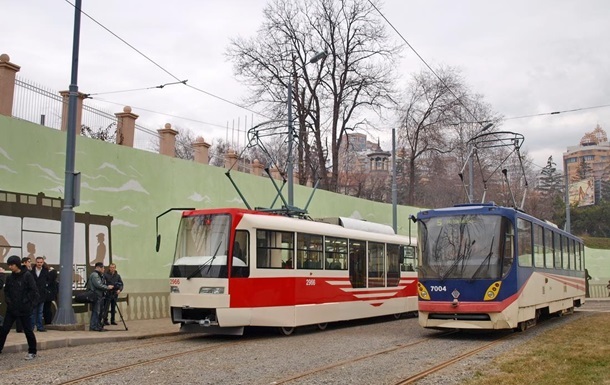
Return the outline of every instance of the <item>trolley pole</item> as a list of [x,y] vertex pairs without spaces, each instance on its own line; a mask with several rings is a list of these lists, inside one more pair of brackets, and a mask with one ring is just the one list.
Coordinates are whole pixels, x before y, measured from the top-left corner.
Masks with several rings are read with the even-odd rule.
[[82,0],[75,0],[75,8],[73,42],[71,77],[71,82],[69,88],[68,121],[66,147],[65,183],[64,196],[64,204],[61,216],[60,266],[58,302],[58,309],[53,324],[60,325],[72,325],[76,323],[75,315],[72,305],[73,260],[74,246],[74,232],[75,214],[73,207],[77,205],[78,197],[75,193],[78,189],[75,182],[79,180],[74,172],[75,160],[76,125],[76,108],[78,92],[77,82],[80,32],[81,10]]

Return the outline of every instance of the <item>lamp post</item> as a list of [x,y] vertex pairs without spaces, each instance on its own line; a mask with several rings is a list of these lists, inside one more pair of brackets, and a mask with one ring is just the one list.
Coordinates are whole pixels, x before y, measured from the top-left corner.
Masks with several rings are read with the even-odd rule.
[[[293,147],[294,131],[292,123],[292,78],[288,83],[287,90],[288,96],[287,94],[288,134],[289,142],[288,140],[287,168],[288,190],[288,210],[292,209],[294,206],[294,193],[293,168],[292,151]],[[325,58],[328,55],[326,51],[322,51],[313,56],[308,63],[314,63]]]
[[53,323],[59,325],[72,325],[77,323],[72,305],[73,258],[74,246],[74,231],[75,215],[73,207],[78,205],[78,189],[79,179],[74,171],[75,159],[76,125],[76,108],[78,92],[77,84],[81,11],[81,0],[75,0],[75,7],[71,77],[71,82],[69,88],[68,121],[67,130],[66,155],[64,205],[61,215],[60,263],[58,302],[59,306]]

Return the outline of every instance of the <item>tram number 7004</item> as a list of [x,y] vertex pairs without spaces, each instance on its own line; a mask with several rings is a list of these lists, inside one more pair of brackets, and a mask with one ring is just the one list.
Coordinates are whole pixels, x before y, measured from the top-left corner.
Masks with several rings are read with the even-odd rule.
[[315,286],[316,284],[316,280],[314,279],[306,279],[306,286]]
[[447,290],[446,286],[430,286],[430,291],[437,292],[442,292],[440,291],[446,292]]

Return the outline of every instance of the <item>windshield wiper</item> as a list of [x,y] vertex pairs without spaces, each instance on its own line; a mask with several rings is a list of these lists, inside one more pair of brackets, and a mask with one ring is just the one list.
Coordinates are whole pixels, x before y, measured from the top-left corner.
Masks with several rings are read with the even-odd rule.
[[[456,268],[458,264],[468,257],[470,256],[470,251],[465,249],[463,254],[459,255],[458,253],[458,256],[454,262],[441,278],[441,281],[444,281],[452,271]],[[475,244],[476,240],[473,240],[470,245],[469,249]]]
[[492,243],[491,241],[490,249],[488,254],[481,263],[469,280],[472,281],[479,272],[485,263],[487,262],[487,267],[489,270],[489,267],[493,253],[493,246],[495,238],[495,234],[492,238]]
[[187,280],[190,280],[192,277],[201,272],[202,269],[207,265],[208,265],[208,270],[206,271],[206,275],[207,273],[211,267],[212,263],[216,257],[217,254],[222,243],[222,239],[218,245],[213,255],[209,260],[202,264],[194,271],[187,277]]

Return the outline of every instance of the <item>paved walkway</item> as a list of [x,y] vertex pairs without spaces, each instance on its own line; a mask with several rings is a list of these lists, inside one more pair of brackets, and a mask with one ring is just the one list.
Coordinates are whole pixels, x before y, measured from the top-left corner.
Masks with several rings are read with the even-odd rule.
[[[128,330],[127,331],[121,322],[116,326],[112,325],[106,326],[107,332],[98,332],[79,330],[49,330],[46,332],[35,332],[39,350],[44,350],[62,347],[74,346],[104,342],[113,342],[156,337],[180,334],[179,325],[172,323],[170,318],[162,318],[160,319],[126,321]],[[27,342],[23,333],[18,333],[13,329],[8,336],[3,352],[27,352]],[[578,311],[600,311],[605,312],[610,310],[610,297],[608,298],[602,298],[588,299],[584,306]]]
[[[99,332],[80,330],[55,330],[49,329],[45,332],[35,332],[38,350],[44,350],[62,347],[75,346],[98,343],[99,342],[113,342],[180,334],[179,325],[172,323],[170,318],[159,319],[126,321],[127,331],[121,322],[118,326],[112,325],[106,326],[107,332]],[[17,333],[14,328],[8,335],[3,352],[9,353],[16,352],[27,352],[27,343],[24,333]]]

